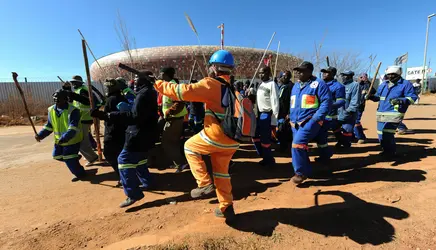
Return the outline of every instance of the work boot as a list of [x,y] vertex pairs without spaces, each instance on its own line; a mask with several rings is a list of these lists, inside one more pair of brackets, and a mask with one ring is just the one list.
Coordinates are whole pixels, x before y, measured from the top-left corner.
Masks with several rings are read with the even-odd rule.
[[219,207],[215,209],[215,216],[220,218],[224,218],[227,220],[225,221],[230,221],[234,219],[235,215],[234,209],[232,204],[230,206],[226,208],[224,212],[223,213]]
[[204,187],[199,187],[195,189],[191,190],[191,197],[195,199],[204,197],[209,195],[215,192],[215,186],[212,184],[210,184]]
[[407,130],[398,130],[397,134],[399,135],[403,135],[407,134]]
[[366,142],[366,140],[364,139],[360,139],[356,142],[359,144],[365,144]]
[[299,185],[300,184],[306,180],[308,178],[303,175],[301,175],[295,174],[291,179],[291,180],[295,185]]
[[130,206],[136,202],[138,201],[134,199],[131,199],[129,196],[125,201],[120,204],[119,207],[122,208]]

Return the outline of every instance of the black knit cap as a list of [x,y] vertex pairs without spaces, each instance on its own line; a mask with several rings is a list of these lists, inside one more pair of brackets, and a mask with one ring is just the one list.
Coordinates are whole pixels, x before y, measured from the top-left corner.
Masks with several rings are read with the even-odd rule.
[[174,76],[176,71],[175,70],[173,67],[164,67],[162,68],[161,68],[160,72],[170,75],[170,76]]

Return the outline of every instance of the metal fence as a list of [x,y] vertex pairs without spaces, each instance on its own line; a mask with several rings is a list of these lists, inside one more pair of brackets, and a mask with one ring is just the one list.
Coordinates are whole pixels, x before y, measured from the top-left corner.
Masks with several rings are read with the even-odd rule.
[[[52,96],[54,91],[62,87],[62,82],[23,82],[19,84],[22,87],[25,97],[34,101],[41,104],[49,105],[53,103]],[[20,98],[19,92],[13,82],[0,82],[0,102],[6,102],[10,99]],[[93,85],[95,87],[101,92],[103,93],[103,89],[102,84],[94,82]]]

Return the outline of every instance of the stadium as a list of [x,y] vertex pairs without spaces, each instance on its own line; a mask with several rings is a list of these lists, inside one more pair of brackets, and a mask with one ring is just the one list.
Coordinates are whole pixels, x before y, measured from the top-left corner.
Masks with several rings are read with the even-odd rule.
[[[183,81],[188,79],[195,60],[198,66],[194,73],[194,79],[200,79],[206,74],[205,59],[208,61],[210,56],[221,47],[217,46],[167,46],[165,47],[159,47],[136,49],[128,51],[122,51],[105,56],[99,59],[91,65],[91,73],[93,81],[103,81],[107,78],[112,78],[120,76],[130,79],[133,77],[130,73],[120,69],[117,67],[118,63],[123,63],[133,68],[140,70],[149,70],[156,74],[158,73],[161,67],[170,66],[174,67],[177,71],[177,78]],[[232,74],[238,79],[248,79],[252,77],[265,50],[250,48],[229,46],[224,48],[234,54],[236,67]],[[281,71],[291,69],[301,62],[301,59],[286,53],[279,53],[277,71]],[[276,51],[267,51],[264,61],[269,60],[273,67],[276,59]]]

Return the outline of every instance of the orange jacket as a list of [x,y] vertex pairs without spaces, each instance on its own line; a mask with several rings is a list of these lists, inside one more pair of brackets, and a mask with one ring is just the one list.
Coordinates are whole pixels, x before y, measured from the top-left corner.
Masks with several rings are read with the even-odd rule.
[[[219,122],[211,111],[212,109],[217,116],[223,115],[224,109],[221,105],[221,82],[212,78],[206,77],[197,83],[191,84],[174,84],[160,80],[156,82],[155,87],[158,92],[163,94],[174,100],[184,101],[199,102],[205,103],[206,112],[204,122],[204,130],[200,134],[203,140],[216,147],[223,148],[235,149],[239,147],[238,143],[225,135],[222,130]],[[229,82],[229,76],[222,76],[220,77]]]

